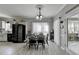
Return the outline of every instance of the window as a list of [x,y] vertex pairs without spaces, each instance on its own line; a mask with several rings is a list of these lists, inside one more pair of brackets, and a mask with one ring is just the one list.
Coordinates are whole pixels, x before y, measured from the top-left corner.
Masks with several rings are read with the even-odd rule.
[[41,24],[39,23],[33,23],[33,33],[40,33],[41,31]]
[[11,31],[11,24],[4,21],[2,21],[2,29],[4,29],[6,31]]
[[5,30],[7,31],[11,31],[10,23],[6,23],[6,27]]
[[79,21],[69,21],[68,26],[68,32],[71,33],[79,33]]
[[36,33],[40,33],[41,32],[45,34],[45,36],[48,32],[49,34],[49,27],[48,23],[44,22],[46,23],[37,22],[35,23],[33,23],[33,31],[31,32]]
[[4,29],[5,31],[6,26],[6,22],[4,21],[2,21],[2,29]]

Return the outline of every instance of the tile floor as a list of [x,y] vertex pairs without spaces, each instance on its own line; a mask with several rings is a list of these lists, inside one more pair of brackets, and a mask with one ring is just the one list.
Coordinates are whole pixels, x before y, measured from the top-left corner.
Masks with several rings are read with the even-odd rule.
[[69,41],[68,44],[68,48],[76,54],[78,54],[79,56],[79,41]]
[[41,45],[38,49],[38,50],[33,49],[35,48],[28,49],[28,45],[27,47],[25,43],[19,43],[5,42],[0,42],[0,55],[69,55],[69,53],[68,53],[55,45],[54,43],[49,41],[49,47],[47,44],[44,50]]

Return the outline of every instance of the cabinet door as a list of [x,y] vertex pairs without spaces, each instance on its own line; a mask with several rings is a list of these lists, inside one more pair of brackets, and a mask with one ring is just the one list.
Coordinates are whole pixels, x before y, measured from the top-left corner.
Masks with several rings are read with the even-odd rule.
[[14,24],[12,26],[12,32],[13,36],[12,40],[15,41],[17,41],[18,37],[17,39],[18,33],[17,35],[18,27],[17,29],[18,25]]
[[22,32],[23,38],[23,40],[25,40],[26,30],[25,31],[25,26],[24,24]]
[[20,26],[18,26],[18,42],[22,42],[22,34],[23,28],[20,24]]

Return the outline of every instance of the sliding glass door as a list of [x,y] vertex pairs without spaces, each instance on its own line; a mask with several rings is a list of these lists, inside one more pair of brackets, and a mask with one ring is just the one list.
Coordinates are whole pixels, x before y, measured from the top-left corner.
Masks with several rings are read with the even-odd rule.
[[68,40],[71,41],[79,41],[79,21],[75,20],[68,20]]
[[68,19],[68,48],[72,51],[79,54],[79,19],[75,18],[70,18],[72,19]]

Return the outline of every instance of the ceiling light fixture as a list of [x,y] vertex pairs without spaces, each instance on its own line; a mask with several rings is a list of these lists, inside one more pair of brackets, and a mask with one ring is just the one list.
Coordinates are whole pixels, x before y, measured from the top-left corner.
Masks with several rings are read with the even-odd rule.
[[37,5],[38,13],[38,15],[36,17],[37,20],[42,20],[43,17],[41,13],[42,5]]

